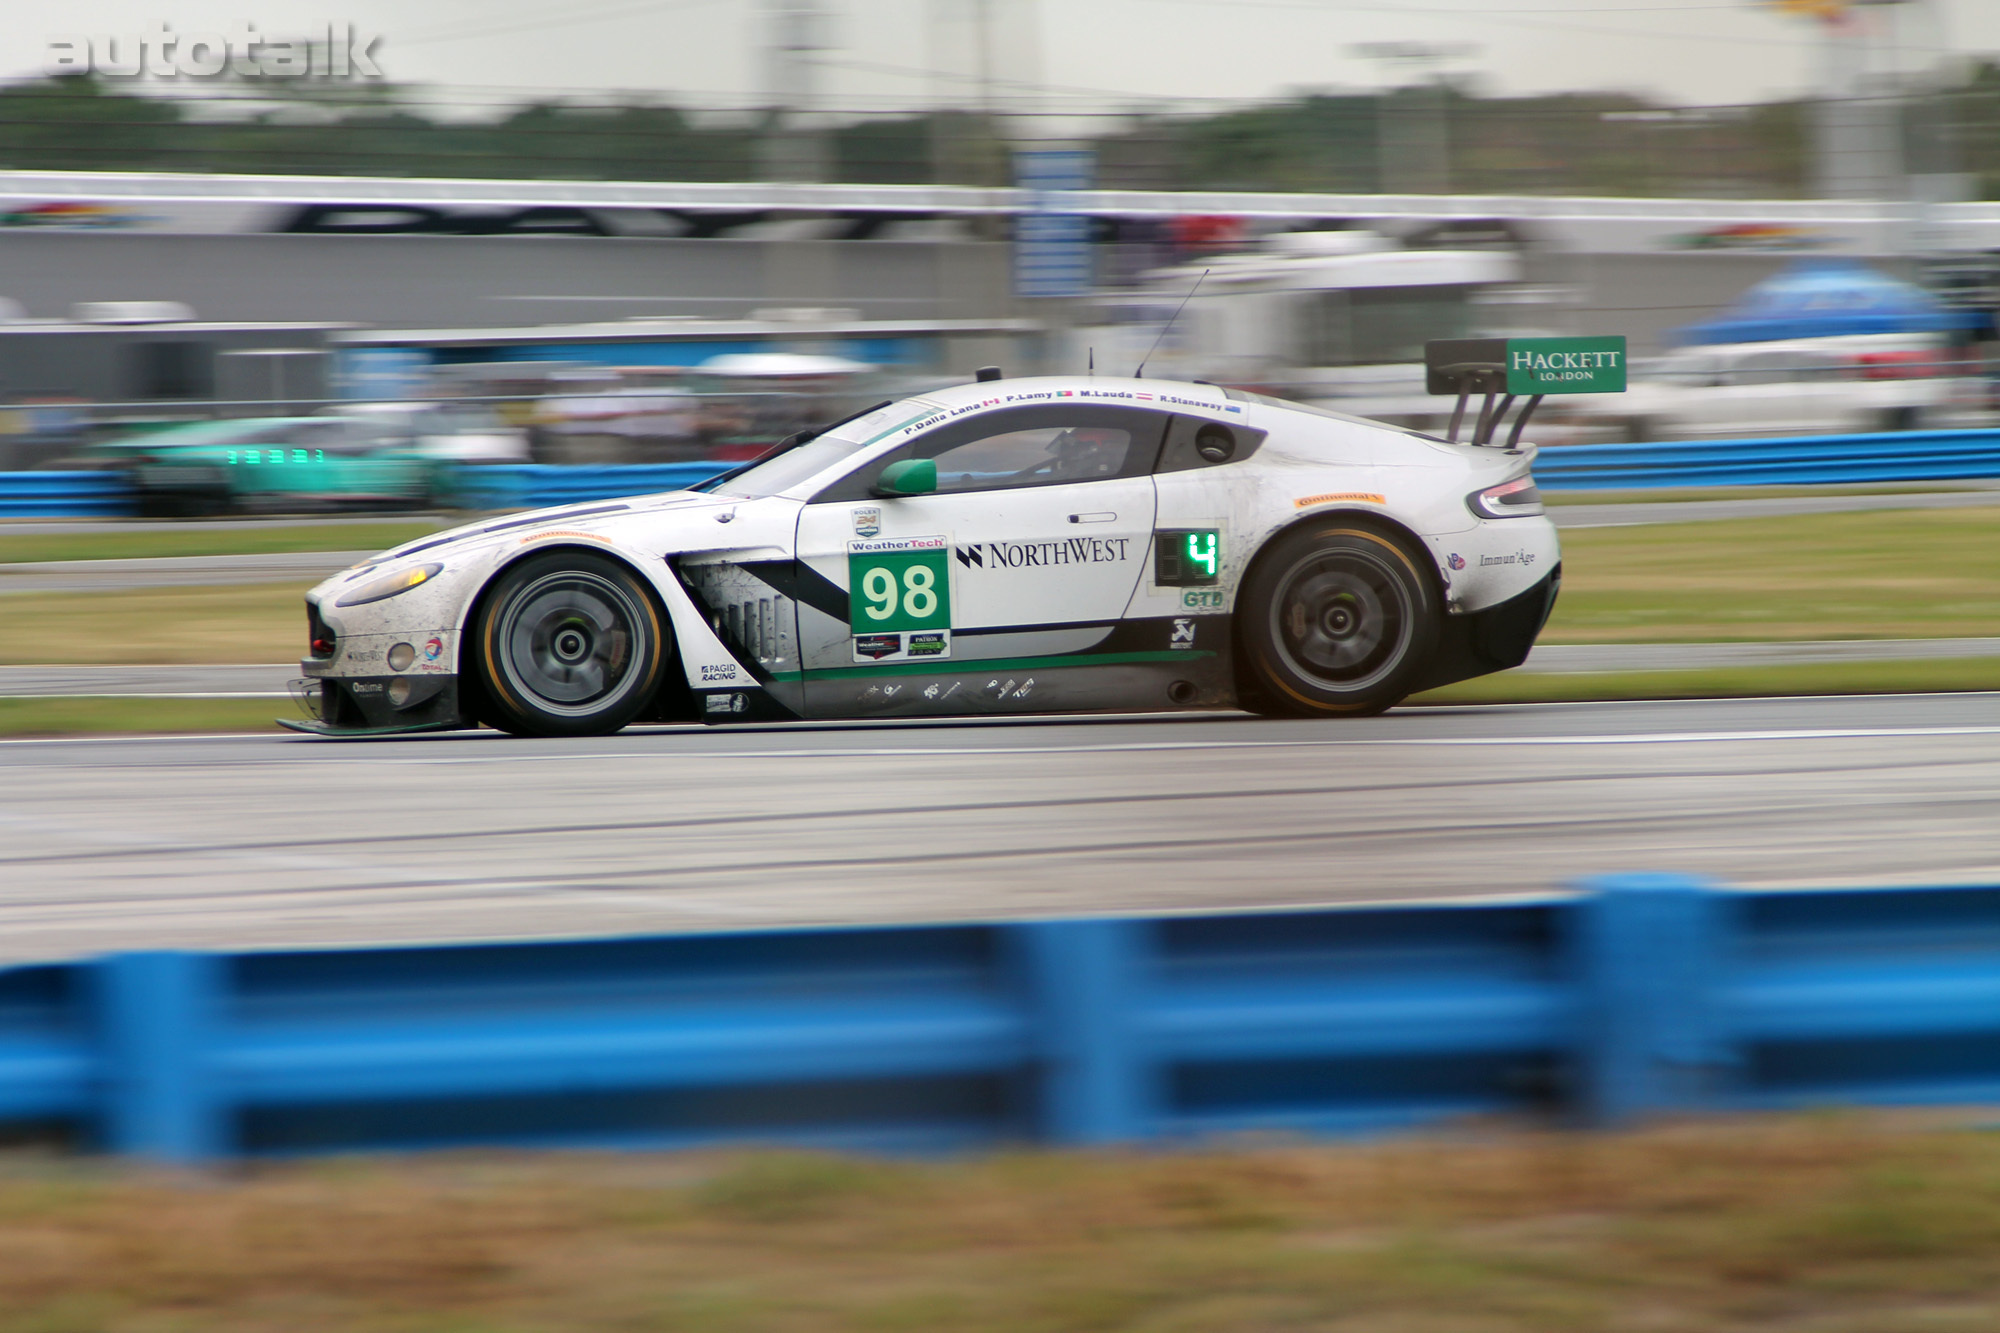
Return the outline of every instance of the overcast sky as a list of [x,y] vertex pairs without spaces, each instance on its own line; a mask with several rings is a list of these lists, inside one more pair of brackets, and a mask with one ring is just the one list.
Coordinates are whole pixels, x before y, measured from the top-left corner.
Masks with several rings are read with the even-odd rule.
[[[1363,88],[1409,80],[1410,72],[1354,52],[1360,43],[1409,42],[1463,45],[1450,67],[1498,93],[1619,88],[1688,103],[1751,101],[1806,92],[1820,76],[1819,25],[1775,13],[1755,0],[1163,0],[818,0],[830,18],[816,77],[829,105],[871,109],[973,99],[979,48],[972,15],[983,7],[991,17],[990,67],[997,89],[1019,97],[1032,88],[1114,107],[1157,98],[1255,99],[1307,88]],[[530,90],[639,90],[691,104],[747,103],[764,87],[765,0],[356,0],[330,5],[271,0],[75,0],[59,5],[2,0],[9,20],[0,34],[0,69],[19,77],[38,74],[49,39],[64,33],[134,34],[161,23],[184,35],[247,20],[262,32],[296,32],[338,20],[382,35],[373,52],[388,78],[510,94]],[[1894,13],[1871,10],[1877,63],[1917,68],[2000,50],[2000,0],[1914,0]]]

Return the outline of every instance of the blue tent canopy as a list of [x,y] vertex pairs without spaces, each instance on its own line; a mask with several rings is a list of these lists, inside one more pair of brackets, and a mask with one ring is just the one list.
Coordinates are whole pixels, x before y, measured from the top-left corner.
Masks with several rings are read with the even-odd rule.
[[1753,286],[1735,306],[1716,319],[1680,328],[1671,336],[1683,344],[1714,344],[1866,334],[1933,332],[1972,327],[1976,319],[1971,312],[1951,310],[1919,287],[1891,278],[1853,261],[1834,259],[1801,260],[1779,274]]

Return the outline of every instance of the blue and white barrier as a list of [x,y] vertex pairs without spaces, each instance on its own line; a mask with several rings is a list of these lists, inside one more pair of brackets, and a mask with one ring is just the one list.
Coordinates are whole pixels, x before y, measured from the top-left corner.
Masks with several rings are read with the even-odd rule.
[[137,499],[124,474],[113,471],[47,471],[39,472],[0,473],[0,518],[128,516],[137,512]]
[[[1535,468],[1539,484],[1548,491],[1958,480],[2000,477],[2000,429],[1813,437],[1554,447],[1543,449]],[[466,468],[460,474],[455,502],[462,508],[485,510],[535,508],[680,489],[710,478],[732,464],[693,460],[680,463],[611,466],[499,465]],[[135,513],[136,501],[118,473],[0,473],[0,517],[64,517]]]
[[1902,433],[1553,447],[1543,449],[1534,465],[1537,483],[1545,490],[1831,484],[2000,478],[2000,430],[1941,430]]
[[154,953],[0,970],[0,1126],[168,1160],[475,1144],[671,1145],[738,1139],[897,1149],[1188,1138],[1242,1131],[1373,1132],[1467,1115],[1507,1114],[1560,1123],[1614,1124],[1651,1113],[1869,1103],[2000,1102],[2000,886],[1736,894],[1671,877],[1603,879],[1577,898],[1290,912],[806,931],[573,942],[218,954]]

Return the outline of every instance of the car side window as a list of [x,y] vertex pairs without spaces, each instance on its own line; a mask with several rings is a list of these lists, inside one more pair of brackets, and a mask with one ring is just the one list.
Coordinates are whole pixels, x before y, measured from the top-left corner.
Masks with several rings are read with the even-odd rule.
[[891,463],[908,459],[934,459],[938,467],[938,494],[963,493],[1104,480],[1148,474],[1157,459],[1168,417],[1163,413],[1097,404],[1049,404],[999,410],[944,424],[885,456],[877,458],[819,493],[814,501],[851,501],[869,498],[876,477]]
[[1020,485],[1095,480],[1124,475],[1135,443],[1133,430],[1120,426],[1051,425],[1000,432],[976,438],[936,454],[939,493],[981,490]]
[[1187,415],[1175,415],[1169,428],[1157,471],[1163,473],[1219,466],[1240,461],[1254,454],[1265,438],[1265,432],[1247,427],[1241,423],[1228,423]]

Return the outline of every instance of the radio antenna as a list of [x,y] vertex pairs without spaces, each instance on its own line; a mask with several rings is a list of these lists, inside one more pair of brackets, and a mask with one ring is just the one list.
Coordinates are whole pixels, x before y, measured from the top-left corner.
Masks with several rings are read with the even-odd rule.
[[1189,301],[1212,270],[1204,269],[1171,317],[1163,325],[1153,344],[1135,370],[1133,378],[1143,378],[1143,371],[1152,354],[1156,351],[1166,333],[1170,330]]

